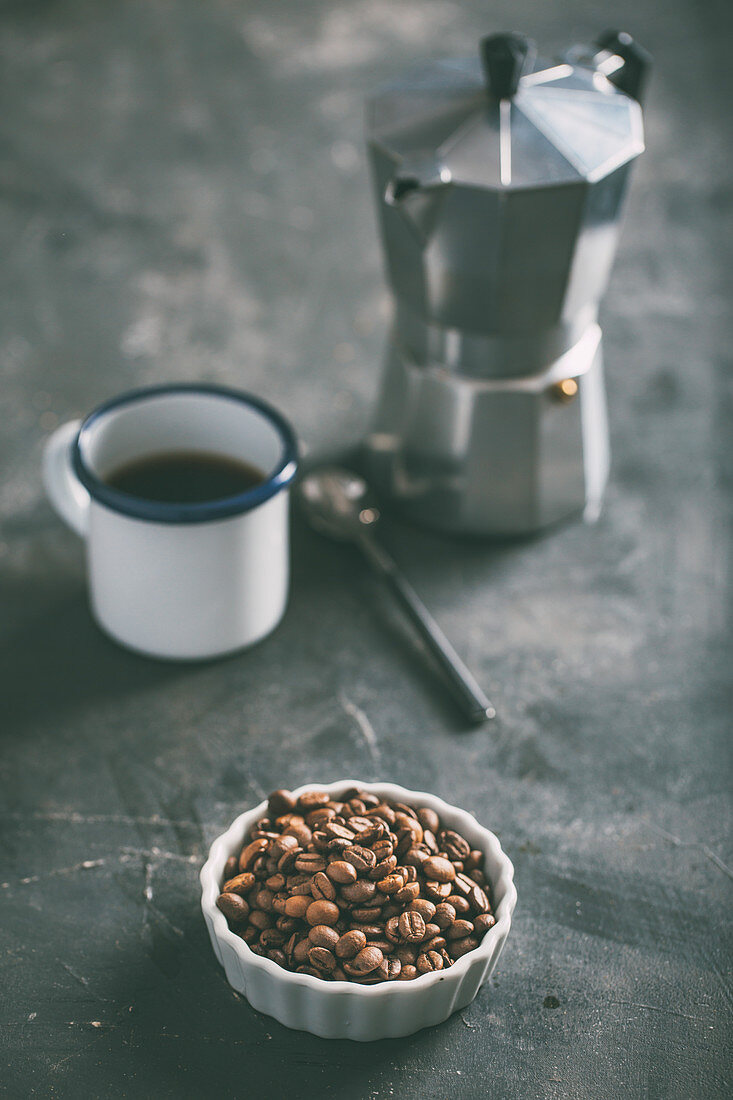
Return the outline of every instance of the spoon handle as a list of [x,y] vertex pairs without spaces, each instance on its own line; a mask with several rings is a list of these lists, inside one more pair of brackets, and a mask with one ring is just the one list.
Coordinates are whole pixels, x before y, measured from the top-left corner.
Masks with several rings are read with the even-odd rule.
[[392,557],[367,533],[363,532],[357,542],[373,569],[385,579],[393,593],[444,672],[450,687],[467,720],[474,724],[479,724],[496,716],[495,709],[420,598],[401,572]]

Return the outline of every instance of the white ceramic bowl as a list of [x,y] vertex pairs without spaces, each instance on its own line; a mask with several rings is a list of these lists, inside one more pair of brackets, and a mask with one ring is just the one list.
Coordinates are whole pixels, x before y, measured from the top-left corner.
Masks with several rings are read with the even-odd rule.
[[393,784],[344,780],[330,784],[307,784],[292,792],[295,797],[314,788],[336,796],[354,786],[394,801],[433,808],[445,826],[460,832],[472,846],[485,852],[485,873],[491,887],[496,923],[485,935],[477,948],[456,961],[452,967],[405,982],[395,981],[366,986],[340,981],[330,982],[313,976],[289,972],[272,961],[254,954],[240,937],[231,932],[223,915],[216,906],[227,858],[238,853],[253,824],[267,813],[266,802],[239,816],[225,833],[215,840],[201,872],[202,908],[215,954],[225,970],[228,983],[256,1009],[273,1017],[284,1025],[325,1037],[367,1041],[404,1036],[446,1020],[452,1013],[468,1005],[494,969],[510,928],[517,896],[513,881],[513,865],[503,852],[496,836],[477,822],[474,817],[430,794],[408,790]]

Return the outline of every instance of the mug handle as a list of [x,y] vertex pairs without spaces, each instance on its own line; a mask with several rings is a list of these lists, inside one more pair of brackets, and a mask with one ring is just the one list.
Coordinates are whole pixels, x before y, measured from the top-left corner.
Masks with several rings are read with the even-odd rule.
[[78,434],[81,420],[74,420],[61,425],[50,437],[46,443],[43,455],[43,482],[48,497],[52,505],[61,518],[79,535],[83,538],[87,536],[90,498],[87,491],[78,479],[73,469],[71,458],[72,445]]

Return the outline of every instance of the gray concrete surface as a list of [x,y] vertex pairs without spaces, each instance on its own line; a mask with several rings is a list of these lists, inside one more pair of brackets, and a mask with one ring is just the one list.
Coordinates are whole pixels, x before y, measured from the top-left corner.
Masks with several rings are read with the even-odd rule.
[[[0,12],[2,293],[0,297],[0,744],[0,1018],[0,1087],[13,1097],[337,1096],[341,1097],[704,1098],[731,1095],[731,655],[729,564],[731,501],[731,165],[728,129],[732,9],[720,0],[704,3],[482,2],[231,0],[5,2]],[[128,387],[172,379],[219,381],[258,391],[290,415],[311,455],[350,448],[365,429],[380,370],[387,311],[360,131],[365,91],[419,56],[469,52],[482,32],[521,28],[551,51],[594,36],[611,22],[629,28],[657,57],[647,108],[648,152],[638,164],[604,320],[614,466],[605,512],[597,525],[570,524],[541,539],[506,545],[450,541],[392,522],[384,537],[496,702],[500,718],[487,730],[464,729],[399,617],[354,557],[294,524],[292,601],[280,630],[249,654],[188,668],[149,662],[119,650],[92,625],[86,604],[82,547],[45,503],[38,474],[43,441],[57,424]],[[394,779],[460,803],[497,831],[515,863],[520,905],[499,969],[472,1006],[441,1027],[403,1040],[358,1047],[287,1031],[234,996],[216,965],[199,911],[197,872],[212,837],[270,787],[345,776]]]

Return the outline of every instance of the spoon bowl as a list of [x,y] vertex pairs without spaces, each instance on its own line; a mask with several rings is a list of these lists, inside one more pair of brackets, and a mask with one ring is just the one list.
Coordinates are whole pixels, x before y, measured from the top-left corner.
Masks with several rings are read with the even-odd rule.
[[298,496],[312,526],[321,533],[342,541],[356,541],[365,527],[372,527],[379,521],[380,513],[372,497],[366,481],[357,474],[341,467],[324,467],[305,476],[298,487]]

